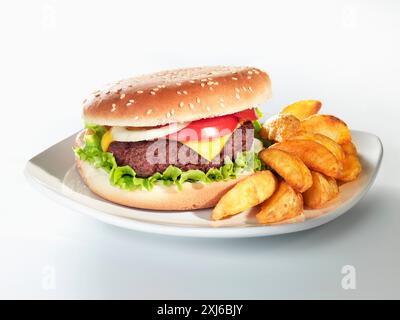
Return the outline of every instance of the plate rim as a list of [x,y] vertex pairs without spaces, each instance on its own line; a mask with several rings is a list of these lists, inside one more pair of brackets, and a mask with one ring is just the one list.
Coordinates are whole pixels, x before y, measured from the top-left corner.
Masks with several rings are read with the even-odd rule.
[[[75,211],[85,214],[105,223],[118,227],[130,230],[173,236],[189,237],[194,238],[246,238],[270,236],[298,232],[318,227],[335,219],[347,212],[365,196],[373,185],[381,165],[384,151],[382,142],[380,138],[374,134],[367,132],[356,130],[351,130],[352,132],[366,136],[370,139],[374,139],[378,142],[379,152],[377,161],[374,165],[373,172],[365,188],[357,195],[353,197],[344,205],[338,208],[333,212],[301,222],[295,223],[296,228],[288,228],[289,224],[267,226],[259,225],[234,227],[236,226],[221,226],[217,227],[207,226],[195,227],[191,226],[167,225],[160,224],[156,222],[148,222],[115,215],[101,211],[74,200],[68,197],[59,190],[48,184],[39,177],[42,174],[53,177],[42,168],[32,162],[36,157],[29,160],[24,169],[24,174],[29,183],[35,188],[38,189],[50,198]],[[62,143],[64,141],[60,141],[52,146]],[[38,155],[45,153],[50,147]],[[63,182],[59,182],[60,188]]]

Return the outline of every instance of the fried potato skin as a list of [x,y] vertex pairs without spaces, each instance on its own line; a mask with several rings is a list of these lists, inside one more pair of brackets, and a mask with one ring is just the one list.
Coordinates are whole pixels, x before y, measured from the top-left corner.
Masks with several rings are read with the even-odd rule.
[[275,116],[268,119],[263,125],[259,133],[262,138],[274,141],[282,142],[284,140],[288,137],[294,134],[299,130],[301,122],[295,116],[288,114],[280,114]]
[[344,144],[343,143],[342,147],[345,152],[345,158],[342,162],[342,167],[343,167],[341,176],[337,179],[343,182],[350,182],[356,180],[359,176],[362,170],[362,166],[357,155],[357,150],[355,146],[352,142],[349,142]]
[[290,114],[294,116],[300,120],[304,120],[306,118],[310,116],[318,113],[321,108],[322,104],[320,101],[314,100],[302,100],[287,106],[281,110],[280,114]]
[[261,151],[259,155],[262,161],[270,167],[282,177],[292,188],[298,192],[303,192],[310,188],[312,184],[312,177],[310,171],[300,158],[295,155],[289,153],[281,150],[272,148],[268,148]]
[[341,146],[342,145],[340,145],[330,138],[321,134],[303,131],[300,131],[293,136],[288,138],[288,140],[311,140],[321,144],[325,147],[332,153],[333,153],[337,160],[342,161],[345,159],[345,153]]
[[346,157],[344,161],[343,162],[343,166],[342,175],[337,179],[343,182],[350,182],[356,180],[359,176],[362,170],[362,166],[357,156],[353,155],[346,155]]
[[268,225],[276,225],[289,224],[300,223],[305,221],[306,219],[306,217],[304,213],[301,214],[293,218],[285,219],[284,221],[280,221],[275,223],[268,223]]
[[313,178],[313,183],[312,187],[305,192],[303,194],[304,203],[308,208],[315,209],[323,207],[326,203],[335,198],[339,195],[339,189],[335,179],[325,176],[321,173],[312,171],[311,173]]
[[292,219],[303,214],[303,202],[302,195],[298,193],[284,181],[281,181],[278,190],[268,199],[261,205],[260,211],[256,214],[256,218],[260,224],[275,224],[279,222],[283,222],[287,220]]
[[318,133],[326,136],[330,138],[339,144],[343,144],[351,141],[351,135],[348,127],[345,122],[335,116],[329,115],[315,114],[301,121],[300,130],[314,133]]
[[345,153],[345,154],[352,155],[357,155],[357,150],[355,145],[351,142],[346,142],[341,145],[342,148]]
[[271,196],[275,191],[278,186],[278,183],[276,178],[272,172],[268,170],[259,171],[237,183],[234,187],[223,196],[217,204],[212,213],[211,218],[213,220],[219,220],[229,216],[231,216],[244,211],[261,203]]
[[276,148],[287,152],[295,155],[301,159],[308,168],[315,171],[320,172],[328,176],[336,178],[341,176],[342,165],[336,158],[327,148],[320,144],[314,141],[308,140],[288,140],[281,143],[276,143],[269,148]]

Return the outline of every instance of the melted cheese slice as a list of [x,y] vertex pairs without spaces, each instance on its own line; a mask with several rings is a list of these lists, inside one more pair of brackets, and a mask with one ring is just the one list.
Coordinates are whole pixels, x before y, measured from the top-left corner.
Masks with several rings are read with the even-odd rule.
[[211,162],[216,156],[220,154],[221,150],[222,150],[229,139],[231,137],[232,133],[215,139],[204,141],[196,141],[182,142],[182,145],[183,144],[190,148],[202,156],[202,157]]
[[112,135],[111,134],[111,130],[108,130],[103,136],[101,141],[101,145],[103,152],[107,152],[108,149],[110,145],[113,141]]

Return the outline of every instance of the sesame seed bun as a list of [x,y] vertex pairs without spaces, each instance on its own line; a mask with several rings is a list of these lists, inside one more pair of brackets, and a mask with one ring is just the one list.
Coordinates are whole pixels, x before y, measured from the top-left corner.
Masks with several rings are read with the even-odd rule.
[[107,173],[101,169],[98,169],[86,162],[77,159],[76,161],[78,170],[84,181],[91,191],[105,199],[118,204],[130,207],[158,210],[189,210],[213,207],[225,193],[233,187],[238,182],[250,174],[250,172],[235,179],[224,181],[209,183],[191,183],[187,182],[183,183],[181,192],[176,186],[170,186],[156,185],[151,192],[142,190],[130,191],[123,190],[110,184]]
[[170,123],[191,121],[234,113],[256,106],[267,99],[271,93],[271,85],[269,77],[266,73],[258,69],[250,67],[222,67],[210,67],[179,69],[135,77],[119,81],[93,93],[83,104],[83,118],[88,123],[110,126],[129,126],[136,127],[161,125]]

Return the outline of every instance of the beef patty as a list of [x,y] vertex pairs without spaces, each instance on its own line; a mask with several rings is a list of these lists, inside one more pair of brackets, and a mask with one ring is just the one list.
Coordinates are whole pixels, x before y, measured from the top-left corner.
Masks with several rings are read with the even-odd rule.
[[108,152],[111,152],[114,156],[118,165],[123,166],[127,165],[133,168],[139,177],[148,177],[157,172],[163,172],[169,165],[173,165],[184,171],[196,169],[206,172],[211,168],[219,168],[224,164],[224,160],[227,155],[231,160],[237,153],[250,149],[253,142],[254,135],[252,123],[249,120],[236,130],[227,142],[220,154],[211,161],[205,159],[192,149],[179,142],[165,139],[161,139],[149,141],[129,142],[113,142],[109,147]]

